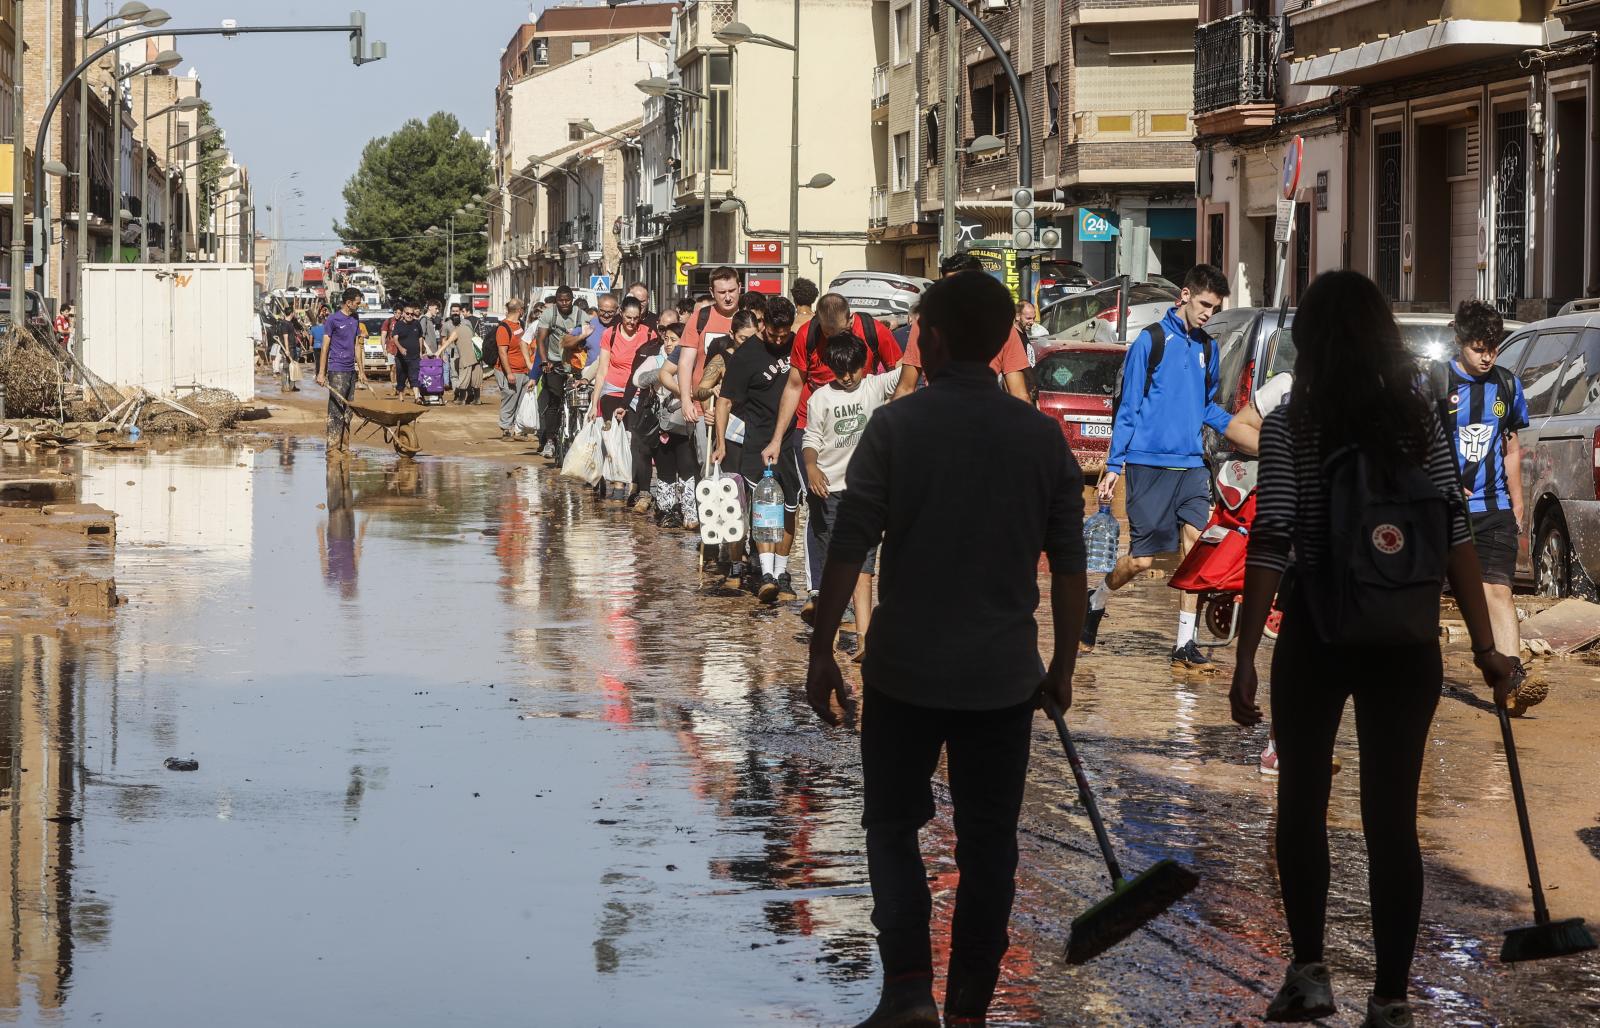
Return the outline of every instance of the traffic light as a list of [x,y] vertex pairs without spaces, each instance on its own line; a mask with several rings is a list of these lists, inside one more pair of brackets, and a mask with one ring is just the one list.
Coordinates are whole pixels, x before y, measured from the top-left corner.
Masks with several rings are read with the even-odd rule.
[[1013,209],[1011,217],[1012,241],[1014,249],[1032,249],[1035,244],[1035,223],[1034,198],[1032,190],[1028,188],[1017,188],[1013,194]]
[[1039,227],[1038,234],[1038,246],[1042,249],[1053,250],[1058,249],[1062,246],[1063,240],[1061,228],[1051,225]]

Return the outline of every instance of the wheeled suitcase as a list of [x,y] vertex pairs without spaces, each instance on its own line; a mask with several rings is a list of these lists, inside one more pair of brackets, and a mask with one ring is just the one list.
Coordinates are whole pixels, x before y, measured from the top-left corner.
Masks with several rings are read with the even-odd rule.
[[446,385],[443,359],[435,357],[421,357],[418,363],[418,386],[424,402],[430,404],[442,404]]

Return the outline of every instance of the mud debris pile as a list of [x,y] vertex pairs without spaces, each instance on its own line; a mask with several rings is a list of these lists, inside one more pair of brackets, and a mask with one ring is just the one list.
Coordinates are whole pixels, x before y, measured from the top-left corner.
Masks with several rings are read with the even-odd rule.
[[[58,624],[62,619],[104,618],[120,603],[113,574],[116,514],[91,503],[49,502],[36,506],[0,506],[0,621],[47,620]],[[40,493],[47,491],[62,495],[55,487],[55,477],[48,476],[37,480],[0,479],[0,488],[12,496],[22,484]],[[58,475],[61,481],[75,487],[73,480]]]

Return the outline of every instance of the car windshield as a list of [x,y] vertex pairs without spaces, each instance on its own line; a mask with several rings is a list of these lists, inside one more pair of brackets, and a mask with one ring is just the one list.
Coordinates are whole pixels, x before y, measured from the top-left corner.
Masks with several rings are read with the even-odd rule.
[[1112,396],[1122,364],[1122,353],[1110,351],[1068,351],[1048,355],[1039,363],[1036,370],[1039,387],[1042,392],[1103,396]]
[[1456,349],[1454,330],[1449,322],[1422,323],[1401,321],[1399,325],[1403,344],[1407,351],[1419,359],[1431,361],[1444,359],[1454,353]]

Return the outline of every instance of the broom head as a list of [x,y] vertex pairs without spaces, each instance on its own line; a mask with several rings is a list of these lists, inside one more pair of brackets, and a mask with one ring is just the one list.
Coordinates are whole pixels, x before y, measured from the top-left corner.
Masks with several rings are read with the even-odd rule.
[[1519,962],[1565,956],[1597,949],[1597,944],[1581,917],[1516,928],[1506,932],[1500,958],[1503,963]]
[[1197,886],[1200,878],[1193,871],[1170,859],[1164,859],[1131,880],[1119,880],[1114,883],[1112,894],[1078,916],[1071,924],[1065,959],[1068,964],[1082,964],[1107,950],[1162,913]]

